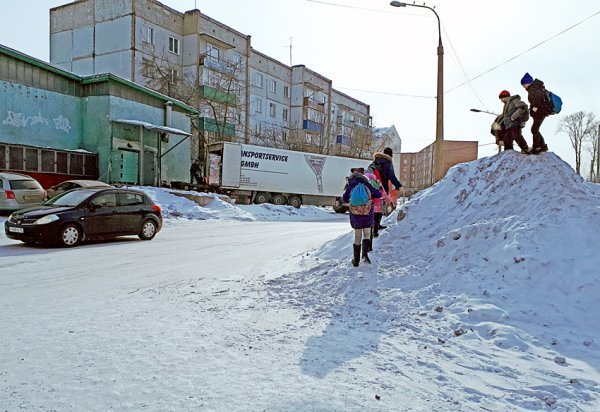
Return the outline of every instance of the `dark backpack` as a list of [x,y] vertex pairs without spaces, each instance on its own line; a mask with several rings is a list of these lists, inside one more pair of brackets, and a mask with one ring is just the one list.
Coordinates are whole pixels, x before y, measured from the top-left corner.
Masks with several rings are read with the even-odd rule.
[[550,107],[551,110],[549,114],[551,115],[560,113],[560,112],[562,108],[562,99],[557,95],[549,91],[546,91]]

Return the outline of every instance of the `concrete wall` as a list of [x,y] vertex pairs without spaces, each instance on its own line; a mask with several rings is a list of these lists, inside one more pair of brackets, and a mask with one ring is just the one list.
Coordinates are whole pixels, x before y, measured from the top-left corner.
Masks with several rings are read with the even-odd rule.
[[51,147],[59,147],[65,149],[80,149],[82,132],[81,121],[81,100],[74,96],[62,94],[11,82],[0,81],[0,96],[4,96],[0,101],[0,142]]

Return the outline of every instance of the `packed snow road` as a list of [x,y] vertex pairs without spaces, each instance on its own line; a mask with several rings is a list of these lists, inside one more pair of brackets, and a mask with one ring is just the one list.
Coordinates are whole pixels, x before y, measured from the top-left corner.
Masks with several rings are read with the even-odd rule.
[[[286,222],[179,221],[167,220],[164,228],[153,241],[146,242],[133,238],[122,238],[111,242],[87,244],[71,249],[29,247],[0,235],[0,323],[2,327],[0,357],[0,410],[193,410],[241,410],[258,403],[248,395],[266,372],[263,362],[272,361],[273,354],[257,340],[275,336],[291,326],[290,314],[256,311],[260,293],[252,289],[252,279],[271,268],[286,266],[286,262],[297,261],[309,250],[350,230],[346,216],[331,215],[330,221],[320,222]],[[269,406],[274,401],[267,390],[262,403]],[[278,372],[269,381],[283,378]],[[285,343],[279,338],[278,351]],[[255,323],[261,317],[260,328]]]

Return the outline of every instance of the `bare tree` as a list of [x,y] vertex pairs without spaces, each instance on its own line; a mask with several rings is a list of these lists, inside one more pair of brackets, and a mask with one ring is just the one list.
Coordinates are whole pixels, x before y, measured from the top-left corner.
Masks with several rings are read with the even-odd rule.
[[572,146],[575,152],[575,160],[576,172],[580,175],[581,169],[581,163],[582,151],[585,141],[590,139],[595,130],[596,126],[595,115],[590,112],[580,111],[564,117],[559,121],[558,132],[564,132],[569,136]]
[[599,144],[600,136],[600,122],[595,122],[592,133],[590,135],[589,143],[586,149],[591,158],[590,162],[590,166],[589,181],[596,182],[600,182],[600,159],[599,152],[600,148]]
[[147,58],[143,58],[142,73],[147,79],[147,86],[151,88],[181,101],[199,110],[200,116],[192,122],[195,133],[193,157],[204,159],[206,155],[205,151],[208,144],[219,141],[231,141],[238,140],[247,133],[243,122],[246,114],[244,105],[245,87],[245,65],[243,59],[239,56],[235,56],[230,60],[213,56],[201,55],[199,65],[190,70],[183,71],[178,62],[174,62],[172,57],[169,53],[159,52],[150,47],[146,52]]

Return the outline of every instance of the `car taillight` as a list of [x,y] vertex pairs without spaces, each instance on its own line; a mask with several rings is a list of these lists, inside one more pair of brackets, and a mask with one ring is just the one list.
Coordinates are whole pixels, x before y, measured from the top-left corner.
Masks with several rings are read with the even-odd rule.
[[9,199],[15,199],[15,195],[13,191],[11,190],[6,190],[6,198]]
[[156,211],[160,214],[161,214],[161,208],[157,205],[152,205],[151,208]]

